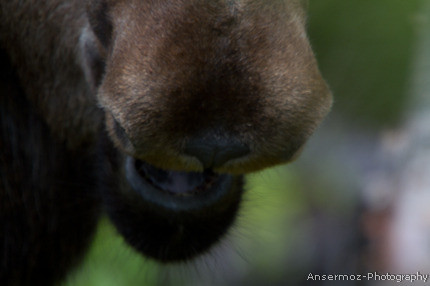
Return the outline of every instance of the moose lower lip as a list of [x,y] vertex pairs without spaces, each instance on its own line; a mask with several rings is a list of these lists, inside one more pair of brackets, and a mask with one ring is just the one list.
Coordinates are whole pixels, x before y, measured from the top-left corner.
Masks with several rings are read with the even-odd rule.
[[173,211],[187,211],[198,210],[214,204],[220,200],[230,190],[232,183],[232,175],[216,174],[209,170],[201,173],[193,172],[185,172],[167,171],[159,169],[147,163],[129,156],[127,156],[125,164],[126,177],[133,190],[139,194],[143,199],[149,203],[157,205]]

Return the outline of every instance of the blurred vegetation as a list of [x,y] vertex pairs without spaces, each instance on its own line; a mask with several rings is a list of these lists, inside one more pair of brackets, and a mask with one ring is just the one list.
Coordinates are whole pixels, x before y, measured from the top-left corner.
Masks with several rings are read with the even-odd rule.
[[421,6],[422,0],[350,0],[346,1],[336,0],[311,0],[309,12],[309,35],[323,74],[333,90],[335,97],[335,111],[339,113],[345,118],[370,128],[385,126],[396,123],[401,116],[407,100],[407,93],[409,82],[409,75],[416,37],[416,25],[419,20],[419,10]]
[[[297,285],[293,283],[282,284],[278,281],[290,281],[291,277],[303,277],[304,269],[312,263],[312,252],[317,251],[312,241],[315,235],[308,226],[312,213],[306,191],[313,180],[299,172],[292,164],[249,176],[245,201],[237,224],[223,243],[225,247],[210,254],[208,259],[220,260],[217,265],[200,259],[195,264],[206,264],[208,269],[200,271],[200,265],[179,265],[179,276],[189,268],[196,269],[196,281],[184,274],[185,279],[179,279],[154,262],[142,257],[126,246],[106,218],[101,223],[96,238],[86,261],[64,284],[68,286],[161,285],[276,285]],[[324,76],[330,84],[335,97],[334,112],[347,122],[372,129],[394,124],[400,119],[408,99],[409,75],[416,37],[415,24],[419,21],[421,0],[311,0],[309,14],[309,36]],[[222,268],[222,263],[228,263],[227,269],[236,274],[221,274],[229,277],[224,283],[208,282],[205,276],[210,272],[216,272],[216,268]],[[315,201],[322,205],[338,204],[341,208],[344,203],[340,197],[334,199],[320,191]],[[325,168],[324,162],[319,162],[321,168]],[[324,188],[330,188],[330,181]]]

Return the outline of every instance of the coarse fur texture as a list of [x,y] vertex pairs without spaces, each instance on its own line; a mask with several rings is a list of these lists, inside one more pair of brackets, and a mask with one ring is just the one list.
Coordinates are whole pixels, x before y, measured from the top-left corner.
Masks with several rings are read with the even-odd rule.
[[305,32],[305,1],[297,0],[88,0],[0,1],[0,189],[0,285],[50,285],[61,280],[82,257],[91,239],[100,213],[105,211],[127,242],[144,254],[162,262],[171,262],[189,259],[205,252],[225,234],[234,221],[243,193],[243,175],[292,160],[329,110],[331,103],[331,94],[320,74]]

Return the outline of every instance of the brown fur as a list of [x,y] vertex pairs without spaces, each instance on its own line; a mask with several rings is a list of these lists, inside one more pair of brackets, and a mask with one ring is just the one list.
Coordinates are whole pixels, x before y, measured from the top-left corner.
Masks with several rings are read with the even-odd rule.
[[83,254],[90,239],[101,204],[128,242],[144,253],[162,261],[189,259],[205,251],[228,230],[238,209],[242,192],[242,177],[224,176],[222,188],[230,189],[209,206],[201,207],[211,194],[203,194],[190,201],[189,209],[176,209],[170,206],[171,201],[181,204],[181,199],[163,194],[168,202],[157,205],[133,186],[134,178],[130,178],[127,162],[134,158],[164,169],[202,172],[205,167],[199,160],[186,152],[187,144],[197,138],[225,142],[238,142],[250,150],[245,156],[234,158],[215,168],[211,172],[241,175],[291,160],[329,110],[332,96],[319,72],[305,32],[305,0],[265,0],[69,0],[23,1],[0,1],[0,131],[0,285],[49,284],[61,278]]
[[[182,148],[188,138],[213,130],[239,138],[251,147],[252,154],[244,160],[233,162],[216,171],[236,173],[246,173],[287,161],[304,142],[327,112],[330,105],[330,94],[319,73],[305,34],[303,12],[294,1],[275,1],[225,1],[187,1],[183,0],[152,5],[141,1],[113,1],[109,15],[113,20],[114,31],[112,37],[115,43],[109,53],[106,75],[99,92],[99,100],[105,109],[122,127],[131,143],[127,145],[116,139],[117,146],[135,156],[166,169],[202,170],[199,163],[183,155]],[[112,117],[107,123],[112,132]]]

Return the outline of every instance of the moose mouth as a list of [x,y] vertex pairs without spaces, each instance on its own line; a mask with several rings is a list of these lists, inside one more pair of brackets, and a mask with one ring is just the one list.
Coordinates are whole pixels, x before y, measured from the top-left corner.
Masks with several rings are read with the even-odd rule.
[[[111,220],[127,243],[146,256],[165,263],[182,261],[190,259],[206,252],[225,235],[233,223],[239,210],[243,189],[243,177],[224,174],[218,174],[209,169],[202,172],[186,172],[160,169],[148,163],[130,156],[124,156],[124,161],[111,161],[112,168],[107,168],[103,174],[103,180],[106,180],[102,187],[104,206]],[[116,174],[125,174],[124,180],[117,180]]]
[[164,191],[173,195],[182,196],[189,196],[196,195],[202,192],[208,191],[219,178],[219,175],[214,173],[209,169],[201,173],[195,172],[168,171],[157,168],[149,164],[136,159],[135,166],[140,176],[148,182],[154,187],[162,191]]
[[131,157],[127,157],[126,162],[126,176],[133,189],[141,195],[146,201],[174,211],[188,211],[197,210],[212,205],[222,198],[229,190],[231,186],[232,176],[225,174],[218,174],[209,169],[202,172],[190,172],[167,170],[163,170],[143,161]]

